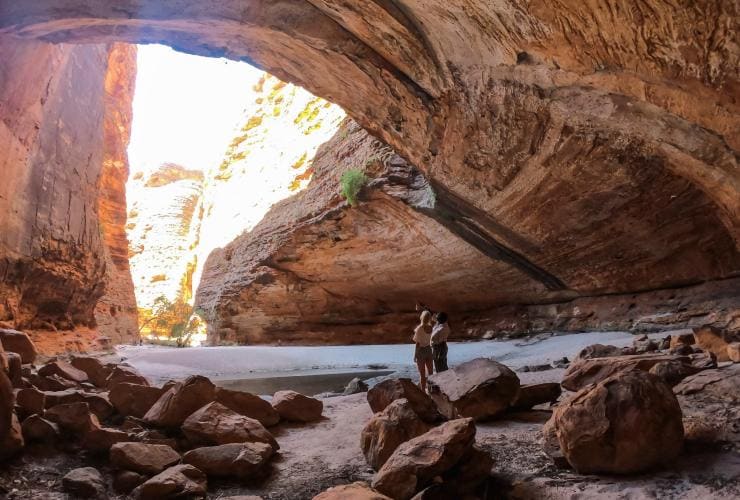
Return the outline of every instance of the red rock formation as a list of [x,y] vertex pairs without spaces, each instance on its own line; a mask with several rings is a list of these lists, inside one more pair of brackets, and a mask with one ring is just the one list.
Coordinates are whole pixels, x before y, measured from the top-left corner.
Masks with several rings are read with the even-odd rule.
[[[196,261],[196,247],[199,237],[202,213],[203,173],[198,170],[188,170],[179,165],[169,163],[162,165],[148,176],[142,176],[129,183],[129,195],[132,201],[127,226],[131,244],[126,260],[130,259],[131,271],[136,287],[138,310],[143,332],[150,332],[151,311],[158,297],[163,297],[183,308],[183,314],[190,316],[192,299],[191,278]],[[160,334],[169,333],[170,328],[162,326]],[[183,321],[179,315],[173,322]]]
[[138,326],[136,300],[128,259],[129,246],[125,228],[127,216],[126,187],[129,171],[127,152],[131,131],[133,97],[136,73],[136,46],[116,43],[112,45],[108,55],[108,63],[105,80],[104,143],[104,158],[99,182],[98,213],[103,240],[106,250],[106,289],[95,309],[97,328],[101,334],[109,337],[114,344],[138,340]]
[[72,46],[4,38],[0,42],[0,58],[4,62],[0,74],[0,168],[6,181],[0,187],[0,212],[4,214],[0,236],[0,319],[19,329],[69,330],[82,326],[95,326],[94,309],[106,286],[106,246],[98,224],[99,178],[105,157],[112,161],[119,150],[107,149],[103,133],[106,120],[106,92],[105,81],[109,55],[108,47],[100,45]]
[[[325,0],[204,4],[192,1],[167,4],[151,1],[96,2],[43,0],[36,2],[6,2],[0,6],[0,32],[52,41],[166,41],[185,51],[249,60],[343,106],[355,119],[427,175],[440,203],[425,212],[386,199],[382,188],[362,211],[315,210],[322,224],[306,225],[312,207],[298,212],[303,219],[286,223],[295,207],[285,208],[286,228],[302,225],[293,235],[313,241],[322,234],[338,238],[320,239],[319,252],[267,230],[269,250],[253,242],[254,264],[270,258],[263,273],[249,264],[244,243],[227,247],[204,274],[203,295],[223,336],[256,340],[278,319],[295,332],[296,318],[311,317],[300,329],[312,331],[344,321],[365,322],[408,309],[412,298],[426,291],[466,310],[518,303],[543,304],[586,297],[674,288],[737,276],[740,271],[740,173],[737,165],[740,123],[738,101],[740,54],[733,40],[739,18],[735,4],[710,0],[666,4],[651,0],[625,3],[559,1],[549,2],[443,0],[364,3],[360,6]],[[274,302],[250,303],[255,279]],[[421,255],[430,267],[416,264]],[[320,207],[323,194],[312,199]],[[284,245],[286,253],[271,254]],[[349,258],[359,248],[361,258]]]

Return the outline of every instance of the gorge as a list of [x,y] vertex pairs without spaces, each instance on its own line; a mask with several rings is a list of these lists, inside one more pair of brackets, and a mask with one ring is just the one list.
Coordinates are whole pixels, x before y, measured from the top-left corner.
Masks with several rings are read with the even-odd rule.
[[[737,1],[557,0],[383,0],[173,1],[0,0],[0,311],[0,498],[218,498],[236,500],[416,500],[580,498],[738,498],[740,491],[740,62]],[[214,163],[181,156],[145,164],[133,151],[138,77],[144,74],[141,53],[156,47],[227,64],[248,63],[259,70],[239,104],[226,103],[240,120]],[[192,152],[207,147],[204,139],[174,135],[173,148]],[[205,346],[187,348],[194,323]],[[426,310],[447,312],[425,325]],[[157,308],[164,302],[177,309],[167,317]],[[188,100],[209,103],[208,96],[192,94]],[[216,127],[200,114],[201,130]],[[144,139],[157,147],[157,133]]]
[[[315,332],[344,330],[353,323],[394,341],[407,326],[415,299],[465,318],[465,335],[553,328],[591,329],[630,324],[623,311],[641,326],[711,322],[737,329],[738,215],[737,122],[737,53],[731,41],[736,16],[728,4],[712,2],[672,7],[641,4],[613,8],[564,2],[555,9],[538,4],[454,2],[420,8],[412,3],[366,3],[361,11],[327,2],[256,3],[242,8],[224,1],[215,10],[144,3],[116,6],[70,1],[51,10],[48,2],[1,5],[0,18],[5,63],[4,131],[15,152],[5,163],[14,170],[45,153],[42,117],[57,125],[67,110],[42,97],[65,72],[59,59],[98,49],[98,70],[68,73],[76,89],[106,75],[102,43],[163,41],[187,52],[248,60],[341,105],[358,123],[399,155],[391,163],[406,162],[427,181],[442,205],[409,215],[407,204],[380,198],[354,209],[336,208],[336,171],[314,181],[299,209],[312,217],[337,212],[340,222],[317,224],[319,243],[300,241],[276,256],[244,254],[253,234],[238,238],[207,262],[196,303],[204,310],[212,340],[261,342],[281,339],[311,342]],[[130,336],[131,326],[106,328],[131,314],[130,284],[119,282],[111,269],[126,271],[120,252],[120,229],[112,229],[104,240],[89,227],[68,225],[63,209],[66,184],[68,206],[89,221],[111,219],[120,227],[121,181],[109,181],[98,157],[92,157],[90,177],[55,178],[77,170],[79,158],[56,158],[59,168],[25,177],[26,203],[9,195],[20,190],[7,184],[2,200],[16,215],[6,222],[18,228],[4,232],[4,318],[11,326],[47,330],[90,325],[98,302],[117,301],[97,308],[105,335],[117,341]],[[423,265],[361,249],[363,244],[395,252],[401,226],[439,242],[444,263],[425,251]],[[99,137],[85,151],[116,156],[114,138]],[[85,93],[101,121],[107,117],[103,89]],[[346,150],[357,168],[378,153]],[[45,207],[47,230],[28,232],[38,221],[38,207]],[[354,270],[335,255],[353,256],[359,254]],[[348,334],[336,334],[335,342],[362,341]],[[324,236],[331,226],[345,245]],[[124,111],[114,119],[125,135]],[[116,157],[117,173],[123,175],[125,160]],[[29,66],[52,82],[28,74]],[[664,318],[668,310],[680,311],[673,320]],[[39,118],[29,121],[31,102]],[[632,38],[634,24],[646,27]],[[293,311],[269,311],[282,304]],[[94,120],[83,125],[102,131]],[[106,288],[116,299],[102,299]],[[702,304],[724,304],[715,310]],[[108,251],[112,265],[103,265]]]

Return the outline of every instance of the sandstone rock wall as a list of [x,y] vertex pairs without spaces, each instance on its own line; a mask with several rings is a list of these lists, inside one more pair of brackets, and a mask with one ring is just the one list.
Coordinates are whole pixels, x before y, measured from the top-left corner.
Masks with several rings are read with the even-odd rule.
[[[306,190],[274,206],[255,228],[210,255],[196,300],[209,317],[210,342],[283,343],[337,343],[407,342],[418,313],[412,312],[416,300],[452,314],[454,338],[473,339],[551,331],[614,330],[657,331],[711,323],[731,328],[740,328],[740,296],[737,278],[668,290],[620,295],[579,296],[572,290],[548,290],[538,269],[516,270],[500,260],[518,261],[519,255],[505,254],[478,227],[489,219],[433,182],[350,120],[321,148],[314,159],[315,176]],[[351,168],[364,171],[371,179],[357,207],[351,208],[340,195],[340,175]]]
[[[125,176],[125,157],[117,158],[125,148],[107,139],[104,133],[106,127],[126,127],[126,121],[106,117],[106,109],[115,107],[124,116],[131,102],[117,100],[106,88],[106,73],[111,53],[107,45],[69,46],[1,37],[0,58],[3,62],[0,72],[0,167],[5,180],[0,187],[0,210],[3,214],[0,243],[0,319],[16,328],[47,331],[71,330],[77,327],[95,327],[95,306],[106,291],[107,262],[115,253],[115,244],[105,236],[121,229],[120,212],[115,220],[116,207],[108,207],[107,230],[99,226],[100,184],[112,183],[102,166],[115,164]],[[116,321],[111,321],[103,334],[123,338],[132,334],[125,320],[120,331]],[[130,310],[132,296],[123,282],[116,303]]]
[[258,223],[273,204],[305,188],[314,172],[313,161],[317,148],[333,136],[345,114],[341,108],[311,94],[302,88],[283,82],[275,77],[265,73],[251,90],[255,102],[245,110],[242,122],[238,124],[221,163],[205,172],[204,181],[202,222],[197,246],[197,267],[193,280],[194,292],[198,285],[205,261],[212,250],[225,246],[242,233],[250,230]]
[[[486,276],[487,308],[514,303],[543,304],[584,297],[647,292],[736,277],[740,271],[740,170],[737,165],[740,119],[738,111],[740,54],[735,38],[739,18],[736,3],[707,0],[606,2],[504,0],[493,2],[445,0],[352,3],[329,1],[244,2],[226,1],[214,5],[191,1],[164,4],[152,1],[97,2],[44,0],[36,2],[6,2],[0,6],[0,32],[51,41],[165,41],[185,51],[248,60],[343,106],[351,116],[426,175],[443,204],[429,217],[487,257],[494,271],[484,269],[473,277]],[[219,329],[246,329],[253,267],[238,269],[215,261],[203,293]],[[336,289],[313,283],[311,301],[331,317],[347,310],[335,306]],[[389,259],[368,260],[377,268],[348,272],[355,289],[374,288],[375,269],[390,275]],[[400,240],[401,230],[367,205],[368,220],[390,224],[384,235]],[[437,267],[456,263],[457,247],[441,251]],[[397,282],[382,278],[383,293],[392,298]],[[434,255],[432,242],[418,251]],[[221,257],[226,263],[234,255],[226,248]],[[380,234],[365,242],[376,249]],[[399,266],[405,273],[409,261],[398,260]],[[350,214],[351,218],[367,215],[362,210]]]
[[126,152],[131,134],[132,106],[136,72],[136,46],[116,43],[108,52],[108,65],[105,78],[104,143],[104,158],[99,183],[98,212],[103,240],[106,251],[106,291],[96,305],[95,314],[97,330],[114,344],[138,341],[138,328],[136,299],[128,259],[129,244],[125,228],[127,219],[126,184],[129,174],[129,167]]
[[136,292],[140,318],[142,322],[147,320],[156,299],[161,296],[174,303],[189,303],[191,298],[191,283],[196,261],[196,247],[199,236],[202,214],[203,172],[189,169],[173,164],[165,164],[147,176],[137,173],[128,185],[131,202],[127,226],[130,243],[129,261]]

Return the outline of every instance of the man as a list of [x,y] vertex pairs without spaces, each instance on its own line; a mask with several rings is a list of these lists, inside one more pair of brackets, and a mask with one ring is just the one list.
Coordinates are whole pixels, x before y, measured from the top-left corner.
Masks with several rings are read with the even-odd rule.
[[448,352],[447,341],[450,333],[450,329],[447,320],[447,314],[444,312],[438,312],[435,317],[436,323],[432,330],[431,341],[435,373],[439,373],[448,369],[447,362],[447,356]]

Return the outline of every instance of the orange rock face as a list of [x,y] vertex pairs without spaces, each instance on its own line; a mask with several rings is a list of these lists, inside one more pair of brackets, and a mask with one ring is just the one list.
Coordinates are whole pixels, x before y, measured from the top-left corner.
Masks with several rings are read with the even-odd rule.
[[[599,316],[596,329],[608,321],[609,302],[590,299],[620,295],[619,308],[642,291],[659,291],[707,283],[710,288],[740,272],[740,203],[738,81],[740,54],[732,41],[738,14],[725,2],[660,3],[652,0],[617,8],[602,3],[442,0],[423,2],[366,2],[357,8],[341,2],[220,2],[214,5],[190,1],[167,4],[150,0],[88,3],[66,0],[59,2],[8,2],[0,7],[0,33],[58,42],[167,42],[187,52],[249,60],[279,76],[343,106],[358,123],[384,141],[427,178],[435,199],[424,195],[425,184],[411,168],[387,175],[377,168],[364,205],[348,211],[340,202],[335,175],[348,168],[363,168],[372,141],[349,140],[347,148],[338,145],[311,194],[278,205],[282,213],[210,256],[197,298],[209,316],[212,340],[248,342],[288,341],[345,342],[408,340],[413,302],[417,299],[461,315],[525,304],[534,329],[558,324],[558,306],[580,316],[579,299]],[[739,295],[736,286],[726,293],[716,321],[737,324]],[[488,329],[487,324],[469,334],[475,337]],[[684,305],[694,306],[691,290]]]
[[104,145],[103,163],[99,181],[98,214],[106,255],[105,293],[96,305],[95,314],[98,331],[114,344],[129,342],[138,339],[138,331],[136,300],[129,266],[128,251],[129,245],[125,229],[127,216],[126,187],[129,171],[127,151],[131,130],[133,97],[136,73],[136,48],[131,45],[117,43],[112,45],[108,54],[108,62],[104,83],[105,89],[103,133]]
[[[54,45],[3,37],[0,49],[4,70],[0,76],[0,170],[6,180],[0,188],[0,211],[5,214],[0,225],[0,320],[16,328],[35,331],[34,336],[52,332],[99,326],[94,337],[105,336],[116,343],[136,336],[135,317],[130,316],[134,301],[125,252],[125,236],[121,239],[125,222],[125,193],[122,187],[128,173],[126,157],[135,64],[135,47],[92,45],[82,46]],[[66,341],[39,342],[39,348],[51,353],[65,350]],[[83,341],[84,348],[97,347]]]

